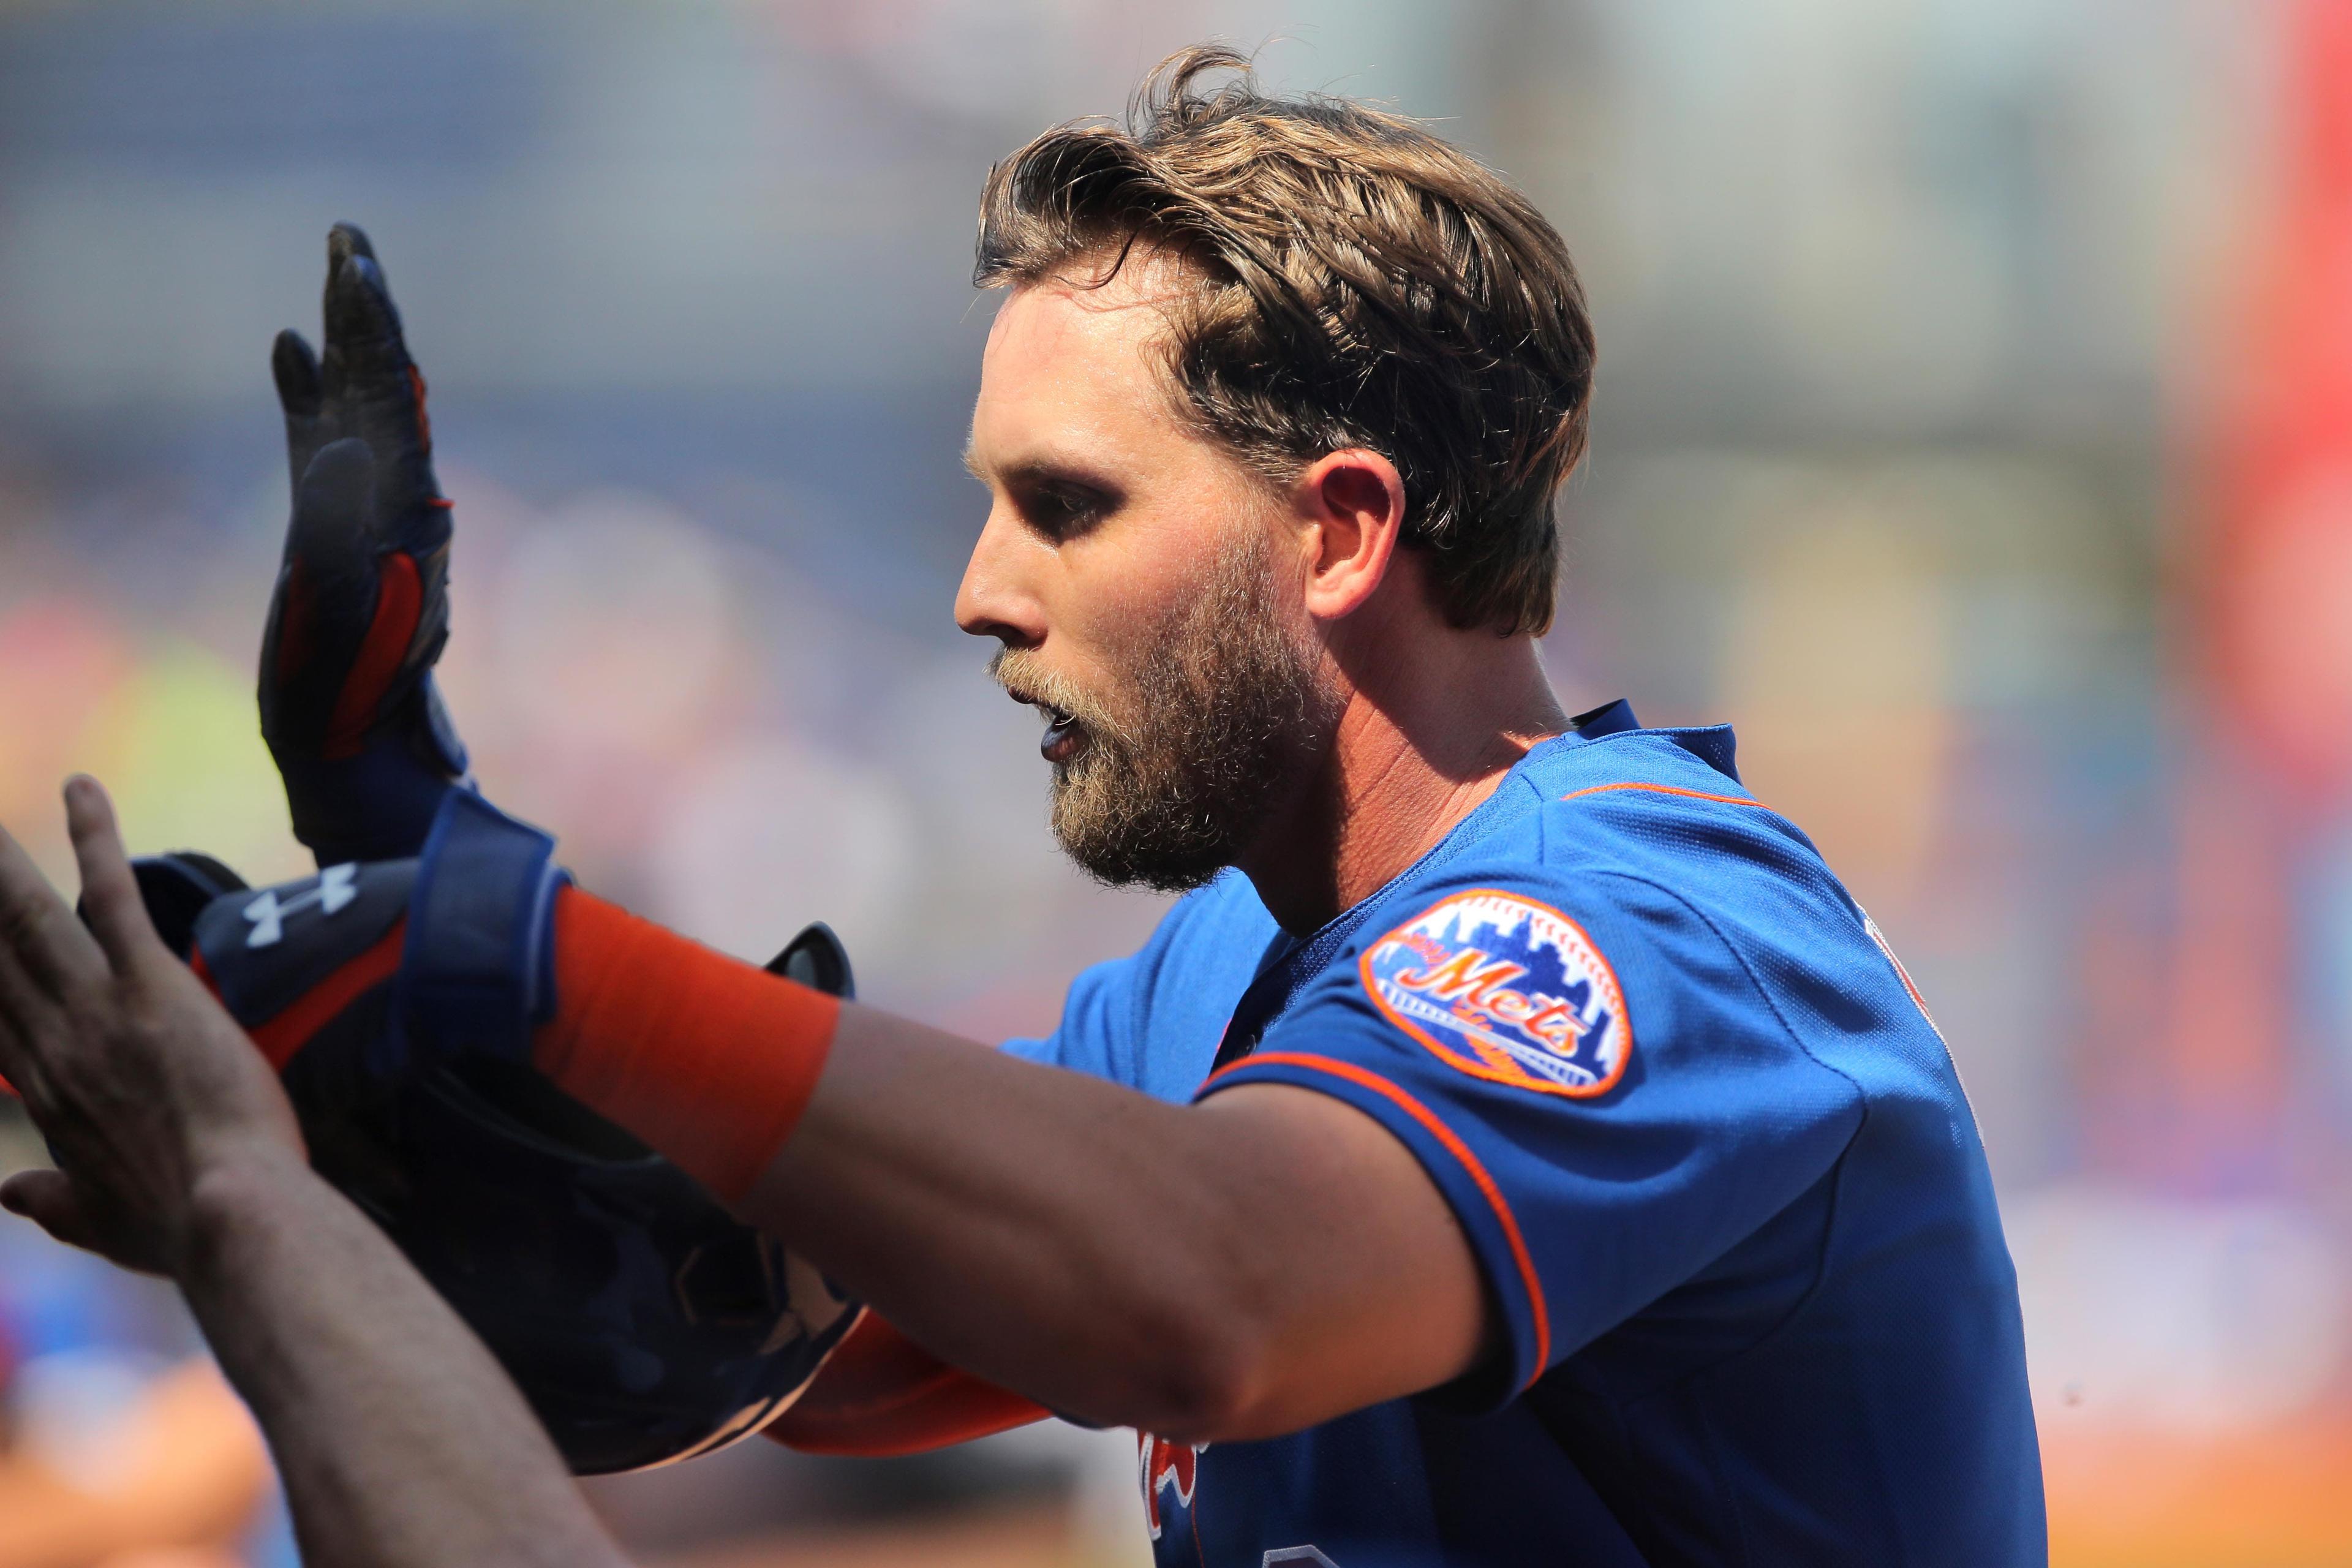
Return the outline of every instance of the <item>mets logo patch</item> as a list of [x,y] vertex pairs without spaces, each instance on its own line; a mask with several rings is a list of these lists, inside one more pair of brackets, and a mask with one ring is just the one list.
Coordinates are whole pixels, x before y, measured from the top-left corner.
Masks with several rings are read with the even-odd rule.
[[1372,943],[1362,954],[1359,969],[1369,998],[1385,1016],[1447,1063],[1469,1074],[1537,1091],[1579,1099],[1601,1095],[1619,1082],[1633,1045],[1621,986],[1609,963],[1576,922],[1548,905],[1500,889],[1475,889],[1450,896]]

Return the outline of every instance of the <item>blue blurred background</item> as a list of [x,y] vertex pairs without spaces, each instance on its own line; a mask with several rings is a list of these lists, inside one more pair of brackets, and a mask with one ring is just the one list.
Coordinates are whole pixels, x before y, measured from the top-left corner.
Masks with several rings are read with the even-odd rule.
[[[722,0],[236,5],[0,3],[0,816],[67,879],[55,785],[73,767],[115,786],[135,848],[202,845],[259,879],[303,870],[252,714],[249,675],[288,500],[267,348],[281,325],[314,331],[327,225],[349,217],[375,237],[432,385],[442,474],[461,527],[446,691],[491,792],[557,829],[590,885],[750,958],[819,915],[845,932],[872,999],[982,1037],[1048,1027],[1070,975],[1140,941],[1160,902],[1091,888],[1052,850],[1033,719],[996,692],[949,604],[983,504],[957,460],[991,304],[967,287],[975,199],[988,164],[1051,121],[1112,111],[1156,58],[1200,37],[1259,45],[1272,82],[1372,98],[1429,120],[1526,186],[1566,235],[1589,283],[1602,347],[1593,455],[1562,500],[1572,545],[1551,667],[1571,709],[1625,694],[1651,721],[1735,721],[1751,785],[1808,828],[1905,957],[1949,1039],[1986,1132],[2023,1283],[2059,1563],[2152,1568],[2352,1563],[2352,5],[2343,0]],[[895,1467],[803,1461],[763,1444],[593,1490],[647,1554],[691,1563],[1134,1563],[1141,1553],[1131,1440],[1043,1430]],[[190,1392],[189,1338],[168,1296],[69,1258],[12,1224],[0,1233],[0,1319],[19,1348],[16,1458],[88,1497],[137,1481],[72,1467]],[[215,1543],[175,1562],[285,1561],[250,1465],[223,1463],[173,1541]],[[121,1542],[13,1556],[0,1523],[0,1566],[127,1560]],[[233,1414],[207,1408],[205,1448],[246,1453]]]

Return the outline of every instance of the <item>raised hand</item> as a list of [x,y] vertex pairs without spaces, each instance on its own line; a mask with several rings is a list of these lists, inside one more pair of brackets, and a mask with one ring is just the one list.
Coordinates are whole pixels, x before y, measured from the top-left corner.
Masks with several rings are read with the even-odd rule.
[[64,1239],[139,1269],[180,1275],[215,1179],[237,1180],[257,1171],[301,1172],[304,1150],[292,1109],[276,1076],[226,1010],[156,934],[102,790],[80,778],[68,786],[68,818],[82,877],[84,922],[0,829],[0,1070],[19,1091],[58,1163],[58,1170],[21,1172],[0,1188],[0,1201]]
[[258,688],[262,730],[286,784],[296,834],[322,865],[415,855],[444,794],[466,784],[467,757],[436,691],[431,673],[448,636],[447,579],[453,520],[434,474],[425,381],[405,347],[400,318],[366,236],[347,223],[330,232],[322,355],[291,330],[276,339],[272,367],[285,416],[294,500],[285,552],[264,635]]

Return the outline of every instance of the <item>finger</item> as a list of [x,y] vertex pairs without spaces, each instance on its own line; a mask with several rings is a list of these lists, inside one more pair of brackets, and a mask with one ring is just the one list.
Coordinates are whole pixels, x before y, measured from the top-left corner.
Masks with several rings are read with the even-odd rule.
[[324,382],[325,395],[331,400],[343,395],[342,376],[347,348],[339,331],[339,316],[346,308],[339,293],[350,263],[356,256],[374,259],[373,247],[363,232],[355,225],[341,221],[331,226],[328,237],[326,278],[322,297],[322,312],[326,325],[323,362],[329,370]]
[[0,1206],[34,1222],[55,1239],[85,1250],[99,1251],[97,1231],[70,1178],[58,1170],[37,1169],[19,1172],[0,1184]]
[[361,237],[334,268],[327,292],[327,391],[330,403],[341,410],[342,432],[365,436],[378,458],[385,515],[418,533],[398,542],[420,555],[433,550],[446,534],[446,521],[434,514],[442,504],[430,462],[431,437],[424,379],[405,346],[401,319],[380,266]]
[[148,913],[122,842],[111,803],[100,784],[85,775],[69,779],[65,789],[68,829],[81,879],[81,907],[88,924],[116,972],[124,974],[154,959],[163,948]]
[[194,930],[205,909],[217,899],[249,887],[235,871],[209,857],[194,851],[181,850],[162,856],[134,859],[130,866],[144,910],[166,952],[185,963],[194,951]]
[[273,746],[290,744],[308,752],[320,747],[341,703],[343,688],[377,616],[380,594],[379,542],[372,525],[375,466],[365,441],[353,437],[333,442],[320,449],[299,481],[281,574],[265,632],[260,688],[262,728]]
[[353,255],[342,261],[330,279],[324,303],[329,353],[341,359],[344,393],[398,405],[408,395],[411,362],[404,341],[402,321],[381,268],[372,257]]
[[339,435],[334,420],[326,414],[320,368],[315,353],[299,332],[289,330],[280,332],[272,346],[272,374],[284,416],[290,480],[296,488],[320,447]]
[[323,447],[299,479],[294,516],[289,532],[288,557],[301,561],[313,574],[315,590],[333,596],[354,593],[371,606],[374,596],[374,560],[382,546],[373,528],[378,468],[369,445],[358,437],[347,437]]
[[37,1016],[28,1010],[23,993],[28,984],[5,947],[0,947],[0,1084],[12,1093],[16,1090],[7,1075],[27,1051],[30,1033],[37,1026]]
[[6,945],[30,984],[45,992],[52,1003],[68,988],[103,979],[107,969],[103,952],[14,838],[0,827],[0,945]]
[[367,235],[358,225],[341,220],[331,226],[329,240],[330,268],[340,266],[342,261],[354,255],[373,258],[375,254]]
[[10,1089],[34,1111],[46,1104],[46,1073],[37,1053],[37,1042],[57,1037],[59,1031],[59,1013],[54,998],[26,973],[10,947],[0,943],[0,1077],[5,1079]]
[[320,414],[323,395],[319,363],[313,351],[299,332],[289,329],[280,332],[273,342],[271,369],[282,408],[289,418],[314,419]]

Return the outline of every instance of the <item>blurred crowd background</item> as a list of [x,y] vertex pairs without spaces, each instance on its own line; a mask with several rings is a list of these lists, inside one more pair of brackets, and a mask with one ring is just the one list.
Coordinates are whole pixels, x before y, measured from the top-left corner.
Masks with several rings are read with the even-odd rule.
[[[277,328],[314,330],[329,223],[371,229],[432,383],[441,470],[460,525],[446,693],[492,794],[555,829],[588,885],[751,959],[820,915],[845,934],[870,999],[983,1037],[1046,1029],[1073,973],[1139,942],[1160,902],[1089,887],[1051,848],[1033,717],[1002,698],[949,605],[983,500],[957,461],[991,303],[967,288],[974,201],[989,163],[1052,121],[1110,111],[1160,55],[1204,36],[1259,46],[1272,82],[1371,98],[1432,120],[1526,186],[1568,237],[1590,287],[1602,347],[1593,456],[1562,500],[1571,546],[1551,667],[1571,709],[1624,694],[1650,722],[1735,721],[1749,784],[1807,827],[1906,960],[1949,1040],[1985,1131],[2022,1281],[2058,1562],[2072,1568],[2282,1568],[2352,1562],[2352,5],[2341,0],[749,0],[217,4],[0,0],[0,817],[66,879],[56,784],[82,767],[115,787],[135,849],[202,846],[261,879],[304,871],[254,721],[249,679],[289,489],[266,361]],[[131,1561],[141,1535],[184,1548],[140,1563],[289,1563],[252,1438],[208,1384],[173,1298],[0,1224],[8,1453],[0,1458],[0,1568]],[[659,1561],[708,1564],[1137,1563],[1142,1552],[1132,1441],[1058,1429],[898,1465],[803,1460],[766,1444],[591,1489],[625,1539]],[[99,1503],[95,1535],[40,1525]]]

